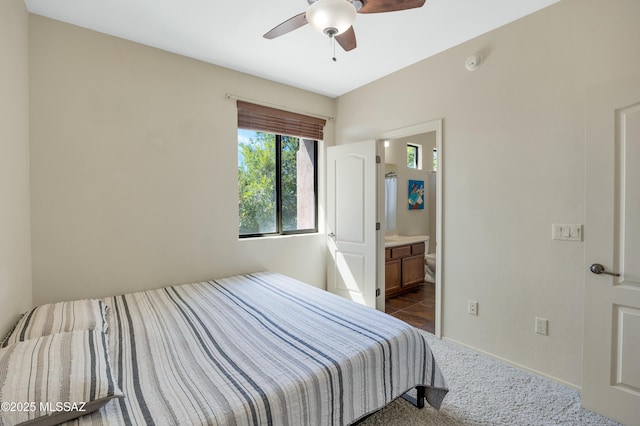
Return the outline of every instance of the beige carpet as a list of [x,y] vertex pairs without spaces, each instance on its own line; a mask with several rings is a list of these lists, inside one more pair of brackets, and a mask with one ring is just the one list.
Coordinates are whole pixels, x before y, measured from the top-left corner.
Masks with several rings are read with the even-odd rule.
[[361,422],[358,426],[389,425],[532,425],[583,425],[612,426],[619,424],[607,418],[584,409],[580,405],[580,396],[578,391],[523,371],[471,351],[450,342],[438,340],[431,334],[423,332],[428,339],[430,345],[450,389],[439,412],[428,406],[420,410],[401,398]]

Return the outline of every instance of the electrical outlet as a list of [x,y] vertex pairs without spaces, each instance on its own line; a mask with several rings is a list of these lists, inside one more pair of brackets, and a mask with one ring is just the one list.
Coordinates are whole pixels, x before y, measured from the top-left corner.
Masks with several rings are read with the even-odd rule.
[[468,313],[471,315],[477,316],[478,314],[478,303],[477,301],[469,300],[468,303]]
[[535,332],[542,335],[548,335],[548,320],[543,318],[536,317],[535,320]]

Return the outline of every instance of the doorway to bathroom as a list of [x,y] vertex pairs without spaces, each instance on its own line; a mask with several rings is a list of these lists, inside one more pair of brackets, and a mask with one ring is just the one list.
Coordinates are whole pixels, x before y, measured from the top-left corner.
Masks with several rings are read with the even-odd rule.
[[441,333],[441,308],[442,280],[441,276],[442,250],[441,212],[442,208],[442,154],[441,119],[386,133],[380,139],[385,141],[384,157],[385,161],[385,219],[384,223],[385,241],[385,312],[414,326],[432,333],[439,337]]

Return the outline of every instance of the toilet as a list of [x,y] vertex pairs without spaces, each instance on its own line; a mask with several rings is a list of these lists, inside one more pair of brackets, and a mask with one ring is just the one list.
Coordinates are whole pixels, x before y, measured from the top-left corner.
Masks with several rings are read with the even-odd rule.
[[436,253],[431,253],[429,254],[425,254],[425,282],[435,283],[436,267]]

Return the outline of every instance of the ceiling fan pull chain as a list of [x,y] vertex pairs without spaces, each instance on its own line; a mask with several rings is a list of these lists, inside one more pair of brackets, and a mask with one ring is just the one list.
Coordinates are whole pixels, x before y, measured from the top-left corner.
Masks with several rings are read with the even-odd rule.
[[333,49],[333,55],[332,60],[335,62],[337,62],[336,55],[335,42],[335,38],[332,34],[330,37],[330,38]]

